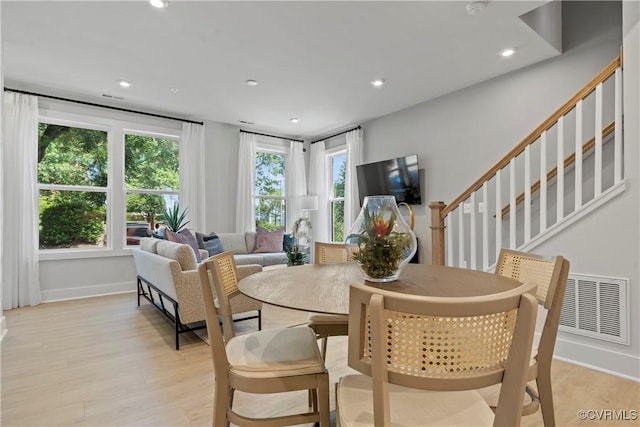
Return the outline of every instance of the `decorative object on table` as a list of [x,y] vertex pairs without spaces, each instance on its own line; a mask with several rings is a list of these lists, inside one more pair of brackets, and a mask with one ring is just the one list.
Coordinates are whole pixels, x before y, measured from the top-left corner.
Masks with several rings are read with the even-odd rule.
[[367,280],[378,282],[387,282],[397,280],[403,267],[407,264],[418,248],[416,238],[411,228],[404,220],[400,214],[394,196],[369,196],[364,199],[362,208],[349,232],[345,241],[346,249],[359,266]]
[[181,231],[191,221],[186,221],[187,209],[181,210],[178,201],[170,207],[164,210],[162,214],[162,219],[167,229],[176,233]]
[[294,246],[299,253],[303,253],[305,255],[304,260],[308,259],[308,257],[311,251],[311,245],[312,227],[311,220],[307,217],[303,217],[305,216],[299,218],[293,223],[292,228],[292,233],[295,239],[295,243]]
[[288,266],[304,265],[308,254],[305,252],[300,250],[299,246],[295,243],[287,252],[287,256],[288,260],[287,265]]

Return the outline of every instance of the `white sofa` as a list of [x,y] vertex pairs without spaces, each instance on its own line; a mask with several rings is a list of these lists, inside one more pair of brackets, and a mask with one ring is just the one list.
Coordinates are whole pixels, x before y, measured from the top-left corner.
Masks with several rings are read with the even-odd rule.
[[[137,272],[138,292],[138,307],[142,296],[149,301],[174,323],[175,333],[176,350],[179,350],[179,334],[186,332],[206,328],[204,310],[201,293],[199,275],[197,268],[196,258],[192,248],[188,245],[155,238],[141,238],[139,247],[133,250],[133,254]],[[235,320],[258,319],[258,328],[261,329],[261,315],[262,303],[240,294],[231,297],[230,301],[233,313],[257,312],[257,314],[247,317],[239,317]],[[244,265],[238,267],[238,279],[263,270],[261,265]],[[208,255],[207,251],[200,251],[203,260]]]
[[286,254],[283,249],[279,252],[263,253],[253,253],[254,249],[255,251],[257,232],[246,232],[244,233],[217,233],[223,246],[225,251],[232,251],[234,254],[234,258],[237,265],[258,264],[262,266],[268,266],[280,264],[286,264],[288,260]]

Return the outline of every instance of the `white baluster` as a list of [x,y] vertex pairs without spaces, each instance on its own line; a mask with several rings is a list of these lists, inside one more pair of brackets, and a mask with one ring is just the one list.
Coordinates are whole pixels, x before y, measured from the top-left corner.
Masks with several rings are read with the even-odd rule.
[[557,173],[556,178],[557,200],[557,214],[556,223],[560,222],[564,216],[564,115],[558,119],[558,130],[557,153]]
[[531,240],[531,170],[530,149],[531,145],[526,145],[524,153],[524,161],[525,165],[524,168],[524,204],[524,242],[527,243]]
[[496,259],[498,259],[499,253],[501,249],[502,245],[502,220],[501,181],[501,170],[496,171],[496,189],[495,200],[496,202],[495,206],[496,228],[495,226],[496,243],[495,247],[496,251]]
[[454,257],[453,242],[453,212],[448,213],[446,218],[447,222],[446,224],[447,236],[447,266],[453,266],[454,264],[453,255]]
[[476,256],[477,258],[476,249],[476,199],[475,192],[472,192],[470,198],[470,203],[471,207],[470,214],[470,268],[476,270]]
[[466,268],[465,264],[465,260],[464,229],[464,201],[458,207],[459,216],[458,221],[458,233],[459,231],[458,240],[458,257],[459,255],[458,263],[460,268]]
[[510,233],[510,249],[516,249],[516,187],[515,158],[510,159],[510,211],[509,215]]
[[576,121],[575,144],[575,166],[574,170],[575,178],[575,204],[574,211],[577,211],[582,205],[582,161],[583,157],[582,152],[582,142],[583,134],[582,130],[583,116],[582,99],[576,103]]
[[596,86],[595,93],[595,163],[594,168],[595,172],[594,187],[594,198],[601,194],[602,190],[602,139],[603,121],[602,117],[603,111],[603,104],[602,83],[600,83]]
[[483,262],[482,266],[483,271],[488,271],[488,254],[489,250],[488,231],[489,226],[488,225],[488,183],[486,180],[483,184],[482,191],[483,204],[484,208],[482,214],[482,222],[483,220],[482,229],[483,246],[482,250],[483,258]]
[[543,131],[541,135],[540,144],[540,183],[539,196],[540,204],[539,202],[540,210],[540,235],[547,229],[547,165],[546,161],[547,131]]
[[617,185],[622,179],[622,75],[621,70],[619,67],[615,72],[615,116],[614,145],[614,181]]

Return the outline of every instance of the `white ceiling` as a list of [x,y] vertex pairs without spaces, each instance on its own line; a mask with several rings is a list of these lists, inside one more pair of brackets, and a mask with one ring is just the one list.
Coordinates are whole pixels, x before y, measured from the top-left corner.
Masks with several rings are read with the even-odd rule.
[[[558,51],[517,18],[547,1],[491,1],[480,15],[467,15],[465,1],[366,2],[330,1],[249,2],[241,1],[173,1],[164,9],[154,9],[145,1],[1,1],[5,86],[106,104],[110,103],[102,94],[125,98],[113,105],[201,120],[212,120],[237,125],[243,128],[293,137],[314,138],[399,110],[557,55]],[[516,47],[516,56],[506,59],[497,54],[504,47]],[[370,86],[371,79],[384,76],[387,85],[377,89]],[[120,78],[133,83],[129,90],[117,86]],[[247,87],[246,79],[257,79],[259,86]],[[293,117],[301,118],[296,125],[288,120]],[[255,124],[241,125],[240,120]]]

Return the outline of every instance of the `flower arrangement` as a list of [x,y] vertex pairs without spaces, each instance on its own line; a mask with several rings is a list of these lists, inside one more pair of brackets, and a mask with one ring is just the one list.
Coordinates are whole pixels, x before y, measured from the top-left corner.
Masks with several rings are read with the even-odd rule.
[[[383,279],[391,277],[397,274],[402,261],[408,257],[407,252],[412,250],[412,238],[410,232],[398,232],[395,227],[397,218],[395,206],[385,204],[380,210],[371,210],[365,205],[362,210],[363,219],[359,233],[351,233],[346,240],[347,247],[351,250],[352,256],[366,275],[373,279]],[[386,220],[385,214],[388,209],[392,212]]]

